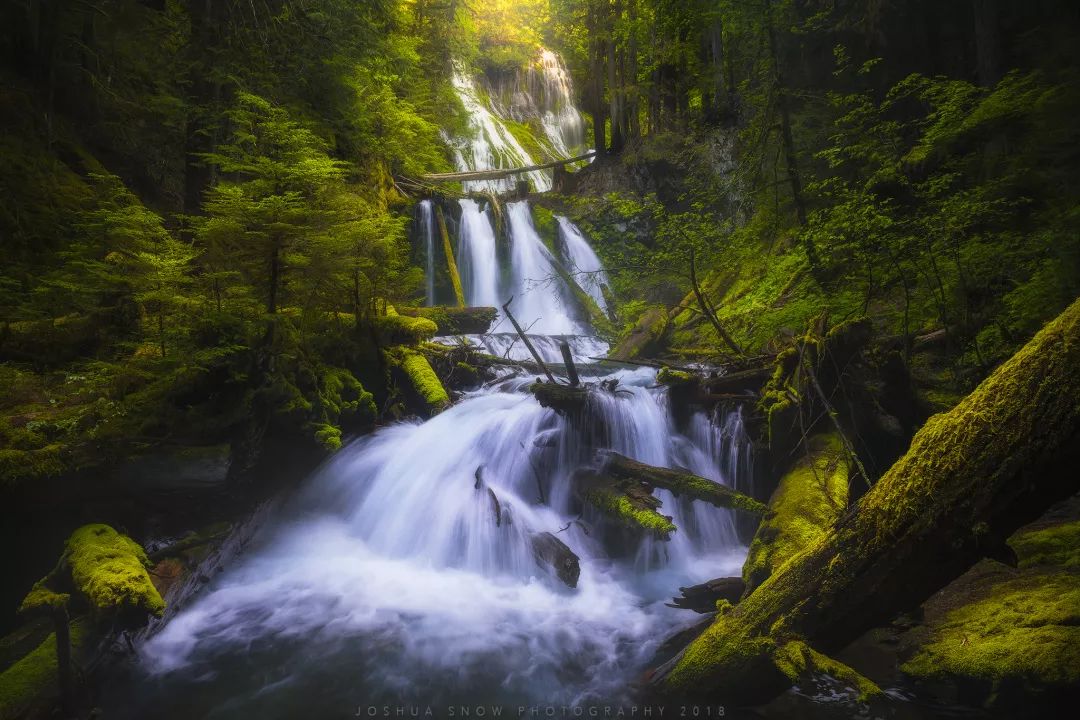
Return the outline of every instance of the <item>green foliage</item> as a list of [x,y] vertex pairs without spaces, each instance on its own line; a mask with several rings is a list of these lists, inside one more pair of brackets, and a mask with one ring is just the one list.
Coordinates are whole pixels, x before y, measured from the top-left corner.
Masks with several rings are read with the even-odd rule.
[[[58,694],[56,639],[55,634],[50,634],[34,649],[0,674],[0,718],[9,719],[23,717],[39,704],[46,705]],[[79,648],[87,638],[86,622],[74,622],[71,628],[71,641],[73,648]]]

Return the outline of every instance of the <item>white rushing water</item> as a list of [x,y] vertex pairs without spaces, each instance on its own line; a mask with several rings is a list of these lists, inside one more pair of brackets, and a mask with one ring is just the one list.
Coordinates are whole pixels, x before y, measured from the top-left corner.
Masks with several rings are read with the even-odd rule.
[[542,49],[535,61],[525,69],[488,86],[495,112],[499,116],[532,126],[539,125],[542,131],[541,142],[555,155],[561,157],[575,157],[585,152],[585,125],[583,117],[575,105],[574,91],[569,72],[559,55],[547,49]]
[[[467,113],[469,126],[467,136],[462,138],[447,137],[453,151],[458,171],[505,169],[530,166],[538,164],[524,148],[502,120],[483,102],[481,93],[475,82],[462,68],[457,67],[453,75],[453,85]],[[466,192],[505,192],[513,189],[516,181],[512,178],[507,179],[471,181],[462,183]],[[548,191],[552,185],[550,174],[543,171],[532,171],[526,175],[537,191]]]
[[424,239],[425,249],[426,273],[425,296],[427,306],[436,305],[435,288],[435,236],[436,232],[432,200],[424,200],[419,204],[420,222],[420,230]]
[[608,312],[608,305],[602,289],[609,284],[608,277],[599,258],[584,236],[580,229],[564,216],[555,216],[558,224],[561,250],[564,254],[564,263],[571,276],[578,285],[587,292],[603,311]]
[[[680,585],[739,573],[745,549],[737,545],[730,512],[658,494],[679,529],[670,542],[639,540],[627,545],[621,531],[575,499],[570,474],[603,446],[656,465],[679,465],[729,485],[747,443],[736,414],[717,424],[698,413],[684,435],[676,430],[651,369],[615,373],[621,392],[598,394],[586,424],[542,408],[523,390],[528,378],[507,380],[474,394],[429,422],[397,424],[346,446],[313,477],[279,520],[265,528],[256,550],[210,585],[209,591],[139,649],[142,676],[125,709],[138,718],[153,701],[155,717],[328,717],[351,714],[360,706],[406,703],[585,704],[628,700],[629,687],[664,637],[699,617],[663,604]],[[555,534],[581,558],[580,579],[570,590],[534,559],[530,538],[545,531]],[[161,696],[183,698],[183,713],[162,709]]]
[[[617,382],[617,389],[593,392],[586,413],[568,418],[541,407],[526,389],[532,378],[511,375],[477,390],[427,422],[401,422],[346,445],[291,498],[239,562],[211,581],[203,594],[140,647],[136,671],[106,714],[122,718],[276,718],[365,716],[371,707],[435,708],[439,717],[450,704],[577,706],[625,701],[662,640],[701,616],[664,605],[679,587],[739,573],[746,548],[739,545],[731,512],[656,492],[678,529],[669,541],[635,536],[581,502],[574,491],[573,472],[609,449],[653,465],[685,467],[715,481],[748,489],[748,441],[738,412],[712,419],[698,412],[680,429],[651,368],[610,373],[588,364],[608,348],[578,316],[564,274],[582,272],[597,280],[583,286],[603,309],[604,268],[581,232],[561,217],[561,259],[543,244],[526,201],[506,205],[506,269],[500,270],[500,249],[490,214],[476,201],[462,200],[456,254],[468,303],[497,306],[513,295],[512,309],[544,359],[561,363],[560,342],[566,340],[584,375]],[[476,102],[470,111],[482,135],[460,158],[473,168],[511,159],[513,146],[465,79],[457,78],[458,89]],[[547,565],[537,560],[533,544],[548,532],[580,557],[580,576],[571,588]],[[499,356],[528,357],[502,318],[492,333],[465,339]],[[419,222],[428,248],[429,302],[435,296],[433,207],[421,203]],[[570,97],[567,85],[542,90],[550,95]],[[568,136],[576,131],[571,118],[556,119]]]

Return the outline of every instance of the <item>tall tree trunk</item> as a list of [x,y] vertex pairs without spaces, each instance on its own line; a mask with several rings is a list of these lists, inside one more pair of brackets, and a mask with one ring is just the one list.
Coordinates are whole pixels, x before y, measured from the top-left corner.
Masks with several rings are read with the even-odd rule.
[[1000,44],[999,29],[998,0],[972,0],[974,17],[975,42],[977,61],[976,67],[978,83],[984,87],[992,87],[1000,78]]
[[641,135],[639,112],[638,71],[638,0],[626,0],[629,18],[629,33],[627,51],[626,67],[624,80],[626,104],[625,111],[627,123],[627,140],[633,142],[639,139]]
[[603,153],[607,147],[606,132],[607,110],[604,100],[604,75],[605,49],[603,37],[603,15],[600,7],[602,3],[597,0],[591,0],[588,6],[587,20],[589,44],[590,80],[589,105],[593,119],[594,149],[599,153]]
[[619,52],[616,34],[618,20],[621,9],[619,0],[615,0],[607,20],[607,80],[609,99],[609,113],[611,121],[611,131],[610,152],[617,153],[623,149],[623,120],[621,104],[622,96],[618,75],[618,56]]

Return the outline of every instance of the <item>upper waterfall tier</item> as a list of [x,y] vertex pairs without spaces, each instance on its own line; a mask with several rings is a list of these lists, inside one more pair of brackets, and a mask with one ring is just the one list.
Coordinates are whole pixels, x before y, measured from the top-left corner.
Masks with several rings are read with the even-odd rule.
[[[468,129],[463,136],[445,136],[453,151],[456,168],[461,172],[506,169],[535,165],[549,159],[571,157],[584,152],[584,121],[573,101],[573,88],[568,71],[557,54],[544,48],[532,65],[510,76],[478,82],[460,64],[454,68],[453,85],[468,117]],[[504,192],[514,188],[515,178],[498,180],[466,181],[463,186],[467,192]],[[551,171],[543,170],[524,174],[535,190],[542,192],[552,189]],[[518,128],[517,133],[528,133],[534,144],[540,147],[543,157],[529,152],[511,127],[511,123]]]

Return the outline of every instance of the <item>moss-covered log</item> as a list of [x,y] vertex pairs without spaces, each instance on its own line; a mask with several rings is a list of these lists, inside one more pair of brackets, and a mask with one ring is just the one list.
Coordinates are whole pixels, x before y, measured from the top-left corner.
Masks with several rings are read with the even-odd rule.
[[426,412],[433,414],[445,409],[450,403],[450,396],[422,352],[405,347],[396,347],[383,352],[388,366],[398,374],[399,378],[404,380],[412,390]]
[[652,466],[639,462],[615,452],[602,452],[603,465],[602,474],[609,476],[621,482],[634,482],[643,483],[648,487],[657,487],[665,489],[676,495],[706,502],[718,507],[733,509],[759,515],[765,513],[766,507],[763,503],[721,484],[682,470],[674,470]]
[[436,323],[426,318],[418,317],[410,317],[403,315],[396,314],[377,317],[374,322],[380,345],[384,346],[401,345],[415,345],[433,338],[438,330]]
[[550,408],[562,414],[575,412],[585,408],[588,400],[589,388],[585,386],[571,386],[539,381],[529,386],[529,390],[536,398],[542,407]]
[[447,269],[458,306],[462,307],[466,306],[462,283],[455,259],[454,250],[452,245],[441,205],[435,204],[435,212],[437,223],[442,241],[444,256],[447,262]]
[[793,467],[784,475],[769,501],[768,509],[754,536],[742,571],[748,590],[753,590],[788,560],[826,535],[847,509],[848,495],[848,468],[841,443],[835,433],[808,439],[806,450]]
[[146,571],[151,565],[142,546],[105,524],[89,524],[76,529],[66,542],[64,552],[56,568],[47,576],[37,583],[23,601],[20,611],[29,612],[45,607],[54,608],[65,606],[73,594],[86,601],[95,613],[108,614],[133,611],[161,616],[166,606]]
[[784,565],[729,613],[722,616],[677,658],[653,674],[651,686],[655,693],[721,700],[729,704],[756,703],[784,690],[786,678],[777,668],[777,650],[792,639],[802,639],[825,650],[845,645],[866,630],[919,603],[1004,542],[1013,531],[1077,489],[1080,444],[1080,305],[1077,301],[951,411],[932,417],[915,437],[910,448],[832,531]]
[[664,540],[670,540],[670,534],[677,531],[671,517],[660,514],[658,510],[662,505],[662,501],[655,497],[639,482],[616,480],[612,478],[598,475],[588,470],[580,470],[574,474],[574,484],[578,495],[582,501],[598,510],[617,524],[632,530],[654,535]]
[[494,307],[456,307],[439,306],[435,307],[398,307],[397,311],[401,316],[429,319],[438,327],[434,335],[439,336],[471,334],[483,334],[488,332],[498,316],[498,310]]

